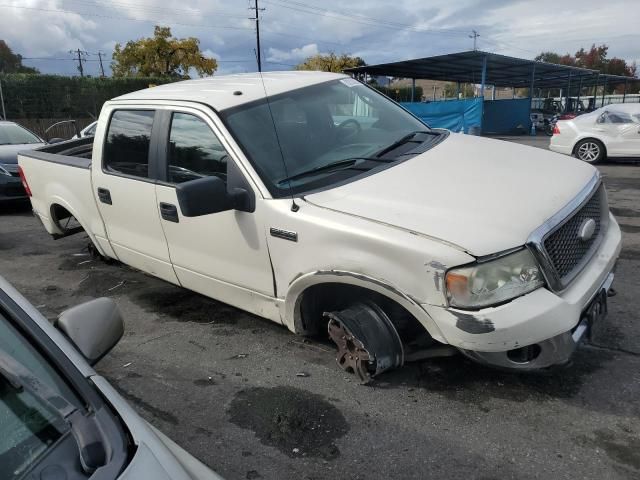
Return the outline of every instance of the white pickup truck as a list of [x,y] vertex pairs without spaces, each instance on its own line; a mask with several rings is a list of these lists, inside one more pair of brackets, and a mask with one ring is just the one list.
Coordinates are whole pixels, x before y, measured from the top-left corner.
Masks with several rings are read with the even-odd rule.
[[[592,323],[602,321],[621,243],[620,229],[609,211],[605,189],[597,169],[573,158],[538,149],[430,128],[392,101],[346,75],[309,72],[285,72],[223,76],[175,83],[124,95],[104,104],[94,137],[75,140],[19,154],[20,171],[35,212],[49,233],[58,238],[84,229],[99,254],[278,323],[301,335],[328,334],[338,347],[337,364],[366,381],[379,373],[413,359],[458,351],[474,360],[494,366],[530,370],[566,363]],[[76,218],[78,227],[67,227],[69,218]]]

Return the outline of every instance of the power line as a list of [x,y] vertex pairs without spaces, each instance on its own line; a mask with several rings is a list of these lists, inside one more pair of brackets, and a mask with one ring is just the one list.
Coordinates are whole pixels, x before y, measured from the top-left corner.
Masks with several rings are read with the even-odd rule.
[[[150,11],[156,13],[175,15],[198,16],[202,18],[203,14],[202,10],[196,9],[183,10],[177,9],[167,9],[163,7],[159,7],[146,4],[139,4],[120,1],[110,2],[105,2],[97,0],[64,0],[68,2],[84,4],[103,7],[119,7],[134,10]],[[241,19],[245,19],[245,16],[224,14],[225,13],[214,13],[214,16],[219,17]]]
[[0,8],[12,8],[30,10],[78,15],[120,20],[169,25],[185,26],[198,28],[213,29],[224,29],[250,31],[252,28],[214,25],[191,24],[174,22],[166,22],[161,20],[147,19],[136,19],[128,17],[118,16],[111,16],[80,12],[58,9],[48,9],[33,7],[29,7],[13,5],[0,4]]
[[393,22],[389,22],[364,16],[343,14],[333,11],[310,6],[297,2],[290,2],[282,3],[287,0],[263,0],[270,4],[300,12],[324,17],[352,23],[357,23],[370,26],[376,26],[398,30],[405,30],[429,34],[435,34],[453,36],[459,36],[459,34],[466,34],[468,31],[449,29],[438,29],[422,27],[406,24],[400,24]]

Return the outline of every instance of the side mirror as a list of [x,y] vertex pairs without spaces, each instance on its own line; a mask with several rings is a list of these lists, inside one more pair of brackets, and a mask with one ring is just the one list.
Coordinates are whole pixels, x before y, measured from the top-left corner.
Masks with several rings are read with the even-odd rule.
[[230,210],[253,211],[246,208],[249,203],[249,195],[246,189],[240,188],[234,188],[232,192],[228,192],[227,186],[223,180],[216,176],[208,176],[178,184],[176,187],[176,194],[182,215],[186,217],[193,217],[216,213]]
[[49,140],[48,141],[49,144],[54,144],[62,142],[66,141],[65,140],[61,138],[55,137]]
[[76,306],[62,312],[58,318],[56,326],[65,334],[90,364],[94,365],[116,345],[124,333],[124,324],[123,319],[114,301],[108,298],[98,298]]

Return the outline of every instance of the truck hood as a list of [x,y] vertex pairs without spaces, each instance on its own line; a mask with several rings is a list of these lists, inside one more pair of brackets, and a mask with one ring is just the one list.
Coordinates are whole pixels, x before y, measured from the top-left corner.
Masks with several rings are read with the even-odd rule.
[[307,201],[317,206],[360,217],[433,238],[452,245],[475,256],[488,255],[523,245],[533,231],[573,199],[597,172],[594,167],[567,156],[510,142],[458,134],[450,134],[449,138],[425,153],[383,170],[341,186],[306,196]]
[[46,144],[42,143],[36,143],[34,144],[20,144],[0,145],[0,164],[18,164],[17,156],[18,152],[28,150],[33,150]]

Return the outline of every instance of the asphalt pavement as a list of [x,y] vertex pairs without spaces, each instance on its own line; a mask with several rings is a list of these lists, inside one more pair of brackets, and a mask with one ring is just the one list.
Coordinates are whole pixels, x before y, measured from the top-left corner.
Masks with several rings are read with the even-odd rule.
[[[372,386],[362,386],[335,365],[332,344],[299,338],[280,326],[119,265],[92,260],[87,251],[87,239],[81,234],[55,241],[50,238],[26,205],[0,207],[0,272],[50,319],[66,308],[95,297],[112,296],[126,316],[126,334],[116,349],[98,364],[97,371],[109,379],[142,416],[212,468],[228,479],[515,479],[640,478],[640,170],[640,165],[606,164],[599,168],[605,176],[610,204],[623,230],[624,245],[614,284],[618,294],[610,299],[608,322],[597,327],[591,342],[580,347],[571,365],[549,373],[522,375],[491,370],[457,357],[415,363],[382,375]],[[545,148],[543,136],[531,141]]]

